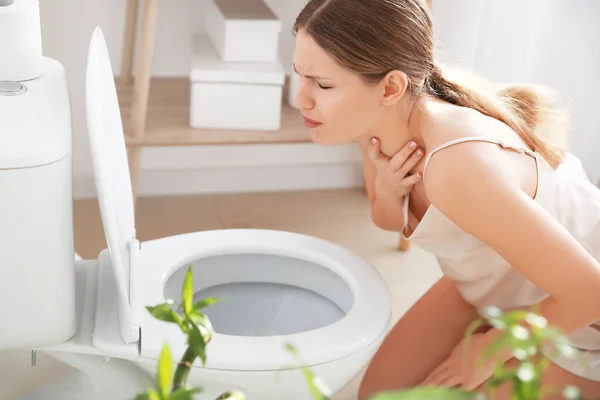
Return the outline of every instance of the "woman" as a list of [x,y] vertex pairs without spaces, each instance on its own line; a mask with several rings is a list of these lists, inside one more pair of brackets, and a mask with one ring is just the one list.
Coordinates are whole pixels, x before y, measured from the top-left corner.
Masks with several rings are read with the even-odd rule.
[[[327,146],[356,141],[364,151],[366,178],[373,219],[381,228],[396,230],[436,256],[445,275],[394,327],[370,363],[360,389],[360,400],[382,390],[428,385],[481,389],[493,370],[473,368],[481,350],[498,337],[495,328],[476,334],[467,368],[460,361],[461,340],[468,325],[477,317],[477,310],[493,305],[503,309],[532,309],[568,335],[573,345],[582,350],[589,368],[584,368],[564,357],[556,357],[542,384],[577,385],[589,399],[600,396],[600,191],[588,181],[578,160],[565,151],[566,119],[561,111],[553,107],[550,91],[532,86],[510,86],[501,89],[448,76],[435,62],[431,19],[423,0],[310,0],[297,18],[294,67],[301,77],[296,100],[314,141]],[[495,360],[515,364],[511,354],[497,354]],[[509,398],[508,387],[503,387],[496,398]]]

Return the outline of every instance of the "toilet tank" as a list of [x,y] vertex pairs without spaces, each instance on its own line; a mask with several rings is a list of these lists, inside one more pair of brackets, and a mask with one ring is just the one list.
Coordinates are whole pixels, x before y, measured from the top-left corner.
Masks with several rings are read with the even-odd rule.
[[76,332],[75,277],[72,203],[72,132],[70,102],[65,70],[61,64],[49,58],[43,58],[43,74],[39,78],[20,82],[0,81],[0,350],[15,349],[34,349],[67,341]]

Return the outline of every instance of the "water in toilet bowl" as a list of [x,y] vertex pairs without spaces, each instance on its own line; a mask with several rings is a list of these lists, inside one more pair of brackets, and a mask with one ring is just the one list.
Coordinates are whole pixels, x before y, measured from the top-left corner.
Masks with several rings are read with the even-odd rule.
[[[194,279],[194,302],[210,297],[217,297],[218,301],[202,310],[210,319],[216,333],[228,335],[245,336],[262,336],[289,335],[317,329],[330,325],[343,318],[351,308],[353,301],[352,292],[346,282],[337,274],[325,267],[299,258],[267,254],[227,254],[199,259],[191,263]],[[165,289],[165,298],[178,299],[186,268],[181,268],[168,279]]]
[[205,309],[205,313],[209,318],[216,333],[243,336],[266,336],[294,334],[320,328],[331,324],[341,319],[346,313],[335,303],[330,299],[310,290],[286,284],[262,282],[238,282],[209,287],[197,292],[194,297],[196,301],[209,297],[216,297],[221,300]]

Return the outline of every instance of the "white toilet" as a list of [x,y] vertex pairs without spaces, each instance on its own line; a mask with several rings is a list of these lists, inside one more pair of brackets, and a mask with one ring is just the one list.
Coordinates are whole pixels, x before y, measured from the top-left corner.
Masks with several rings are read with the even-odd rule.
[[[197,399],[212,399],[231,388],[242,391],[247,399],[311,399],[309,389],[298,366],[308,366],[335,394],[365,367],[387,333],[391,320],[391,305],[387,287],[375,269],[359,257],[335,244],[313,237],[282,231],[242,229],[205,231],[179,235],[141,243],[136,238],[132,192],[119,107],[110,60],[101,29],[95,29],[89,47],[86,92],[88,129],[98,197],[108,248],[101,252],[97,260],[73,260],[71,185],[70,125],[54,124],[57,118],[70,116],[64,73],[59,63],[46,59],[46,74],[37,82],[30,82],[28,93],[0,99],[0,110],[12,101],[13,128],[25,135],[18,119],[27,116],[22,107],[30,107],[27,96],[41,100],[44,95],[50,110],[47,141],[54,137],[59,145],[48,147],[57,161],[3,169],[0,149],[0,182],[23,188],[16,195],[0,198],[0,215],[27,215],[30,223],[0,227],[0,239],[12,241],[0,258],[3,278],[0,282],[0,304],[11,299],[12,311],[0,308],[0,321],[12,321],[12,329],[0,329],[0,350],[21,348],[47,352],[87,374],[95,387],[97,399],[130,399],[155,376],[158,357],[165,342],[169,345],[176,363],[186,349],[185,338],[177,326],[155,319],[144,307],[180,299],[183,279],[189,265],[193,266],[195,299],[215,296],[222,299],[205,310],[216,332],[207,347],[207,364],[196,361],[187,383],[204,389]],[[48,194],[36,201],[20,199],[35,185],[43,186]],[[299,360],[283,347],[286,342],[294,345],[301,355]],[[42,221],[53,229],[34,230]],[[29,157],[43,157],[40,148]],[[34,286],[27,283],[43,273]],[[121,383],[129,386],[114,394]],[[41,319],[32,318],[42,309]]]

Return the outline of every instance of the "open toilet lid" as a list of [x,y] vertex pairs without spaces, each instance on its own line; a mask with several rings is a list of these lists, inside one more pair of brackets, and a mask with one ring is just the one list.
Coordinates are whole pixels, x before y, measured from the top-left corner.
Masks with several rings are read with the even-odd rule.
[[129,305],[129,244],[136,237],[133,196],[124,135],[117,93],[109,55],[101,28],[97,27],[92,34],[88,53],[86,83],[86,98],[87,124],[94,175],[101,216],[108,248],[111,257],[119,298],[119,317],[123,336],[131,336],[131,326],[123,326],[125,321],[131,321],[131,313]]

